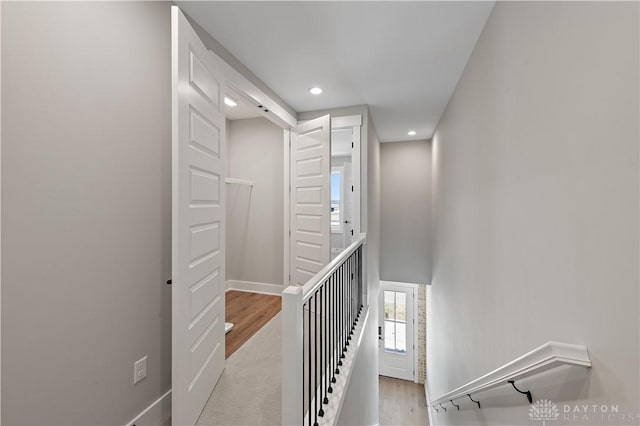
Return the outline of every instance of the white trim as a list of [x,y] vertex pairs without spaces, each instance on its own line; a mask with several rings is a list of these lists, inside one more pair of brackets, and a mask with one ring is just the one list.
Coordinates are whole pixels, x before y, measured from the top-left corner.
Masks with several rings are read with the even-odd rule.
[[227,290],[232,290],[255,293],[280,296],[285,288],[283,285],[275,284],[254,282],[234,280],[226,280]]
[[245,95],[256,105],[262,105],[271,112],[263,115],[269,119],[284,128],[292,127],[297,124],[297,119],[245,77],[214,53],[213,51],[209,50],[211,54],[223,64],[226,82],[232,89]]
[[367,159],[362,159],[362,152],[366,153],[366,149],[362,149],[363,142],[361,136],[362,114],[347,116],[337,116],[331,118],[331,130],[335,130],[352,127],[352,137],[353,146],[352,155],[352,182],[354,189],[352,196],[354,201],[353,206],[352,228],[354,237],[362,233],[361,216],[363,201],[361,197],[362,192],[362,188],[366,181],[361,174],[361,170],[363,170],[363,160],[366,164]]
[[434,417],[432,406],[429,395],[427,383],[427,380],[425,379],[424,389],[425,393],[426,408],[428,413],[428,422],[427,426],[431,425],[431,421]]
[[145,409],[127,424],[126,426],[162,426],[170,424],[171,410],[171,390],[169,390]]
[[354,187],[354,191],[352,195],[353,203],[353,207],[352,228],[354,232],[354,235],[360,235],[361,231],[361,207],[362,203],[361,194],[361,174],[360,174],[362,161],[361,154],[361,146],[362,142],[361,137],[361,126],[353,126],[353,140],[354,146],[352,154],[352,180]]
[[[413,338],[412,347],[412,356],[413,360],[412,362],[413,370],[412,381],[417,384],[417,350],[416,346],[417,340],[417,326],[416,322],[417,314],[417,291],[419,284],[415,283],[398,282],[381,280],[379,290],[380,288],[379,296],[380,300],[378,308],[379,308],[379,320],[381,324],[384,324],[383,318],[384,312],[383,299],[384,301],[383,288],[384,285],[394,287],[398,287],[408,289],[407,294],[410,294],[413,300],[412,303],[412,321],[411,325],[412,329]],[[381,370],[381,363],[379,366],[379,375]]]
[[443,402],[464,397],[468,394],[474,394],[507,384],[509,380],[518,380],[563,365],[572,365],[590,368],[592,366],[586,346],[555,342],[547,342],[522,356],[496,369],[441,396],[434,400],[433,405]]
[[340,116],[332,117],[331,122],[331,129],[341,128],[361,126],[362,124],[362,115],[358,114],[359,115],[345,116]]
[[290,285],[290,234],[291,230],[290,217],[290,150],[291,145],[290,131],[285,128],[283,132],[284,154],[283,170],[284,174],[283,184],[284,186],[284,194],[283,199],[284,203],[283,216],[284,223],[283,225],[284,233],[283,274],[283,284],[285,288]]
[[419,342],[418,335],[418,287],[417,284],[413,291],[413,346],[414,368],[414,375],[413,379],[414,383],[419,384],[418,373],[418,351],[419,349],[418,344]]
[[232,184],[247,185],[253,187],[255,183],[252,181],[243,179],[227,177],[225,179],[225,184]]

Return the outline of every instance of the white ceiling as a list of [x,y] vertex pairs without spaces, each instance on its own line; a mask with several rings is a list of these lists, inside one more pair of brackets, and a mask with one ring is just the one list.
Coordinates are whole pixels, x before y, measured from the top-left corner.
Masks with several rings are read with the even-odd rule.
[[[298,112],[362,104],[369,104],[380,141],[430,139],[495,2],[472,1],[468,2],[358,2],[220,2],[198,1],[194,2],[178,2],[182,9],[193,18],[227,49]],[[310,96],[308,88],[318,85],[325,91],[321,96]],[[409,129],[417,130],[414,137],[406,136]]]

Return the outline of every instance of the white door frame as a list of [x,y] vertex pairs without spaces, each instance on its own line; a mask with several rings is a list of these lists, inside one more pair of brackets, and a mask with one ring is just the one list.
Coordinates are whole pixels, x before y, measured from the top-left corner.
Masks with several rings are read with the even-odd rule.
[[352,157],[352,182],[354,186],[353,197],[354,202],[353,209],[353,220],[352,225],[355,237],[361,234],[361,211],[362,207],[361,190],[361,170],[362,166],[361,149],[362,142],[361,137],[362,115],[358,115],[334,117],[331,120],[331,131],[341,129],[352,128],[352,140],[353,144]]
[[[284,167],[283,182],[283,218],[284,222],[283,231],[283,287],[289,286],[289,267],[290,263],[289,256],[290,255],[289,246],[290,237],[289,233],[290,225],[289,221],[290,215],[289,207],[290,199],[290,170],[289,166],[290,158],[290,128],[297,123],[295,119],[282,108],[271,98],[259,89],[251,82],[230,66],[225,62],[226,66],[225,73],[227,91],[231,90],[234,95],[242,97],[246,102],[255,105],[259,114],[279,127],[283,129],[283,163]],[[212,55],[217,56],[214,52],[210,50]],[[220,61],[224,62],[220,57]]]
[[[418,369],[418,358],[416,350],[417,350],[416,345],[418,341],[418,336],[416,320],[418,313],[418,290],[419,284],[413,283],[386,281],[380,280],[380,290],[378,303],[379,305],[380,319],[384,313],[384,309],[382,306],[382,302],[384,297],[383,286],[387,285],[410,289],[412,296],[412,300],[407,302],[407,304],[411,303],[412,309],[412,337],[413,341],[412,356],[413,376],[412,380],[414,383],[418,383],[418,377],[417,373]],[[382,320],[382,328],[384,324]]]
[[289,168],[290,154],[290,128],[297,125],[297,119],[284,109],[272,98],[234,68],[220,58],[209,48],[210,53],[218,58],[223,64],[226,87],[230,88],[235,92],[242,94],[251,103],[255,105],[261,115],[283,129],[284,161],[284,176],[283,181],[284,195],[283,199],[284,213],[283,217],[284,223],[284,232],[283,239],[284,245],[283,260],[283,287],[289,286],[289,232],[290,174]]

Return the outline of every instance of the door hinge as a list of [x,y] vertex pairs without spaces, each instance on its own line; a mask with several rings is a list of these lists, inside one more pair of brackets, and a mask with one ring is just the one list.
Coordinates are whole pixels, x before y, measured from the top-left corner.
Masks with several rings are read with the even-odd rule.
[[354,235],[354,233],[353,229],[350,231],[352,236]]
[[354,187],[352,184],[351,189],[352,193],[354,191]]
[[352,145],[352,150],[354,147],[354,142],[352,142],[351,147]]

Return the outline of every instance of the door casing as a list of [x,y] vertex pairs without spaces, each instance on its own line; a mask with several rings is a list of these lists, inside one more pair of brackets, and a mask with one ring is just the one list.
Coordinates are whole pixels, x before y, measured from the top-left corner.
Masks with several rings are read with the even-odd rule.
[[[378,306],[379,314],[379,325],[384,330],[384,290],[399,290],[406,291],[411,300],[407,300],[407,305],[411,304],[412,312],[411,319],[407,318],[407,322],[411,321],[411,332],[409,336],[411,340],[412,349],[411,354],[410,365],[413,372],[410,378],[402,378],[413,381],[417,383],[417,361],[416,344],[418,341],[416,321],[417,315],[417,296],[418,284],[388,281],[380,281]],[[382,373],[383,368],[382,353],[384,350],[384,334],[379,334],[379,350],[380,354],[379,371],[380,375],[387,375]]]

